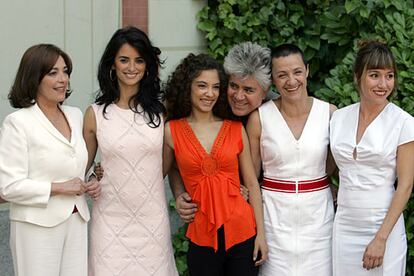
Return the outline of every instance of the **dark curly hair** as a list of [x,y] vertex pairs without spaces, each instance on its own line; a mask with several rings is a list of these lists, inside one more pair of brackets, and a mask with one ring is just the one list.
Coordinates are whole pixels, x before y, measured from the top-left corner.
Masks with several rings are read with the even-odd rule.
[[[72,71],[72,62],[69,56],[57,46],[50,44],[39,44],[31,47],[26,50],[21,59],[19,67],[13,84],[8,95],[8,98],[12,107],[17,108],[25,108],[34,105],[36,100],[39,86],[45,75],[51,71],[60,56],[62,57],[65,62],[67,69],[67,73],[69,77]],[[70,85],[69,84],[66,93],[66,99],[71,93]]]
[[209,55],[205,54],[200,54],[196,55],[191,53],[185,58],[181,62],[169,78],[165,88],[165,93],[167,105],[167,120],[184,118],[190,116],[192,108],[191,99],[191,87],[193,80],[199,76],[203,70],[217,70],[219,76],[220,84],[219,96],[213,108],[213,114],[218,117],[223,118],[231,118],[230,111],[227,100],[227,76],[224,71],[223,66],[215,59]]
[[[161,124],[161,115],[165,112],[165,108],[162,103],[163,97],[160,86],[159,69],[163,62],[158,58],[161,52],[159,48],[153,46],[145,33],[137,28],[129,26],[116,31],[108,43],[99,64],[98,71],[98,78],[100,89],[96,98],[95,102],[100,105],[104,105],[103,112],[105,116],[107,106],[114,102],[118,101],[120,97],[119,85],[117,79],[111,79],[111,74],[112,67],[115,62],[116,55],[120,49],[124,44],[128,44],[137,50],[145,61],[146,65],[146,72],[141,80],[137,93],[128,100],[133,103],[131,110],[136,113],[144,114],[148,120],[148,126],[155,128]],[[142,110],[137,109],[138,104],[142,106]]]

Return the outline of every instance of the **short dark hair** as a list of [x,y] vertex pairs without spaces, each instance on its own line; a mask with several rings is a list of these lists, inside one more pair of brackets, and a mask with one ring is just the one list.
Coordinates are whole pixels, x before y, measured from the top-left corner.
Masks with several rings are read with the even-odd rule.
[[[67,73],[69,77],[72,71],[72,62],[69,56],[57,46],[50,44],[39,44],[31,47],[26,50],[21,59],[19,67],[17,71],[15,79],[8,95],[8,98],[12,107],[17,108],[21,108],[28,107],[34,104],[37,97],[38,89],[41,82],[45,75],[50,72],[60,56],[63,58],[67,67]],[[69,86],[66,93],[66,98],[70,95],[71,91]]]
[[394,73],[394,92],[397,86],[397,68],[394,56],[391,51],[386,44],[378,41],[372,40],[362,40],[358,42],[359,49],[354,63],[353,70],[354,79],[359,92],[361,80],[364,74],[367,70],[374,69],[392,69]]
[[[161,123],[161,114],[165,112],[165,108],[162,103],[163,97],[160,86],[159,69],[162,63],[159,57],[161,53],[160,49],[152,45],[146,33],[135,27],[129,26],[120,29],[115,32],[108,43],[99,63],[98,72],[98,79],[100,90],[96,98],[95,102],[100,105],[104,105],[103,112],[105,116],[107,106],[114,102],[118,101],[120,97],[120,93],[117,79],[111,79],[111,71],[114,64],[117,53],[124,44],[128,44],[137,50],[146,63],[146,70],[138,88],[137,92],[129,101],[133,103],[131,110],[136,113],[144,113],[149,120],[148,125],[151,127],[158,127]],[[143,108],[138,110],[138,104]]]
[[295,54],[299,54],[305,66],[309,65],[304,56],[304,55],[303,51],[297,46],[293,44],[290,44],[286,43],[288,44],[283,44],[273,48],[271,48],[271,58],[287,57],[287,56]]
[[218,74],[220,82],[220,88],[219,97],[213,108],[213,113],[220,118],[226,118],[230,117],[227,99],[227,77],[221,64],[214,58],[207,54],[199,54],[197,55],[190,53],[187,57],[183,59],[169,78],[165,87],[167,106],[167,120],[184,118],[190,116],[192,108],[191,99],[191,87],[193,80],[199,76],[203,70],[216,70]]

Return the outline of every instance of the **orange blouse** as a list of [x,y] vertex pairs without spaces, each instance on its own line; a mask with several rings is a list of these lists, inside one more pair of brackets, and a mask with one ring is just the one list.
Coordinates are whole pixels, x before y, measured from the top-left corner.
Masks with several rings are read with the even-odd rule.
[[208,246],[218,250],[217,230],[224,224],[225,246],[226,250],[237,244],[246,240],[255,235],[255,222],[253,209],[241,195],[238,162],[238,156],[243,149],[242,132],[242,123],[224,120],[210,153],[207,153],[197,138],[187,120],[185,118],[170,121],[170,127],[174,145],[175,158],[186,189],[199,209],[195,216],[194,221],[190,223],[186,235],[194,243],[200,246]]

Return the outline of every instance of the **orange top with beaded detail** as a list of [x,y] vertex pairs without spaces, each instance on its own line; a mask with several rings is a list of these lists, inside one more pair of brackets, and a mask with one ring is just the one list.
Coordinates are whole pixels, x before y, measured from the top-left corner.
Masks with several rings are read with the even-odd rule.
[[199,211],[195,214],[194,221],[189,224],[186,236],[193,242],[200,246],[212,247],[217,251],[218,246],[217,231],[224,224],[225,249],[227,250],[234,245],[242,242],[252,237],[256,234],[253,208],[246,201],[241,195],[238,161],[238,156],[243,149],[242,130],[242,123],[233,121],[224,120],[212,148],[208,154],[197,138],[187,120],[183,118],[178,120],[170,120],[170,127],[174,145],[175,158],[186,189],[192,198],[193,202],[197,203]]

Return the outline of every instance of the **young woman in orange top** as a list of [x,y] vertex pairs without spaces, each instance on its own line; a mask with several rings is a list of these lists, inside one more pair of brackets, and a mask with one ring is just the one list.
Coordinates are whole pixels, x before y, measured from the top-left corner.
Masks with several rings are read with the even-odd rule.
[[[263,230],[263,214],[260,191],[253,167],[246,133],[241,123],[225,119],[227,110],[226,91],[226,78],[221,65],[213,58],[204,54],[196,55],[190,54],[178,66],[167,83],[166,92],[168,121],[165,126],[164,145],[164,172],[168,172],[172,165],[176,162],[186,189],[199,208],[193,221],[189,225],[187,232],[190,243],[187,257],[190,275],[238,275],[257,275],[257,267],[266,260],[268,251]],[[250,204],[244,200],[240,192],[239,172],[250,193]]]

